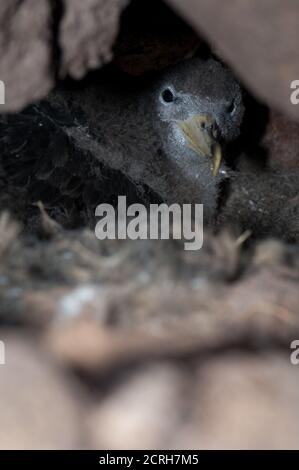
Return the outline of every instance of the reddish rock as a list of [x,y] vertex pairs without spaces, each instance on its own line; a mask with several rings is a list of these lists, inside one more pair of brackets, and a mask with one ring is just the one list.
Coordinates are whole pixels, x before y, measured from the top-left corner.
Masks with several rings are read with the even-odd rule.
[[280,113],[272,111],[269,117],[269,122],[262,143],[266,149],[268,154],[268,163],[270,167],[276,170],[289,170],[293,168],[299,168],[299,124],[290,120]]
[[299,120],[299,105],[293,105],[290,100],[291,92],[290,85],[292,81],[299,79],[299,56],[298,52],[299,34],[298,22],[299,12],[299,4],[297,0],[241,0],[167,0],[169,4],[177,9],[196,30],[214,46],[223,59],[232,67],[242,80],[256,96],[260,98],[273,108],[277,108]]
[[0,413],[1,417],[0,438],[0,448],[5,450],[12,449],[33,450],[42,449],[72,449],[80,447],[81,435],[82,430],[78,403],[71,391],[71,385],[64,374],[55,367],[47,355],[43,354],[32,338],[27,338],[23,331],[21,335],[8,333],[1,330],[1,338],[5,345],[5,352],[6,364],[1,366],[0,379]]
[[60,72],[61,76],[69,75],[74,78],[79,79],[83,77],[89,70],[98,68],[112,59],[112,48],[118,32],[120,15],[124,7],[128,4],[129,0],[83,0],[64,0],[64,9],[59,34],[59,43],[61,50],[61,57]]
[[44,97],[54,84],[54,69],[52,61],[52,50],[51,46],[52,36],[52,14],[49,2],[37,0],[10,0],[0,4],[0,79],[5,85],[5,104],[0,106],[2,112],[7,110],[16,111],[29,103]]

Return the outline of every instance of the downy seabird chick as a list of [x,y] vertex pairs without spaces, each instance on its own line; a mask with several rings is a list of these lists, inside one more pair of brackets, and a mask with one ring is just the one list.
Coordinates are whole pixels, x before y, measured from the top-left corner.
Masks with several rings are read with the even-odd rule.
[[[48,98],[18,114],[0,117],[1,165],[7,181],[19,182],[31,202],[40,199],[47,204],[47,194],[53,195],[56,204],[62,201],[83,201],[87,207],[91,200],[87,195],[99,193],[98,199],[93,197],[95,204],[106,202],[107,182],[105,178],[105,169],[122,174],[138,188],[147,187],[162,200],[168,203],[203,203],[206,221],[212,219],[216,209],[220,183],[225,178],[226,170],[222,160],[225,144],[238,136],[244,111],[240,87],[228,69],[215,60],[205,61],[195,58],[170,68],[140,89],[121,91],[119,84],[111,83],[106,77],[97,79],[77,89],[61,88],[54,91]],[[42,190],[42,195],[38,195],[38,188]]]

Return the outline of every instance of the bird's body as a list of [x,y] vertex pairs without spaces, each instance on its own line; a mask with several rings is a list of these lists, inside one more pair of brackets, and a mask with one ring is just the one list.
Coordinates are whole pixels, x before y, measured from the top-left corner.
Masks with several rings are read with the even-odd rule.
[[240,88],[228,70],[214,60],[205,61],[193,59],[168,70],[161,76],[141,87],[120,91],[119,83],[111,83],[105,75],[83,87],[73,89],[64,87],[55,91],[44,101],[32,106],[21,113],[1,117],[0,126],[2,181],[6,187],[12,184],[22,189],[23,197],[27,204],[40,200],[50,208],[59,206],[61,201],[66,209],[74,212],[78,209],[92,213],[96,205],[102,202],[110,202],[115,196],[131,192],[132,200],[159,199],[169,203],[204,203],[207,220],[212,218],[217,204],[218,190],[225,173],[214,148],[219,139],[222,145],[238,136],[243,110]]

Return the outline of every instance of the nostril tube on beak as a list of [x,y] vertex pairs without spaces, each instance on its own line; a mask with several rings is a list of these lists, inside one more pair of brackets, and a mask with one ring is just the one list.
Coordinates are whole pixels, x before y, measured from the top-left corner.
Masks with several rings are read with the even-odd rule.
[[202,129],[209,133],[212,136],[217,140],[220,134],[218,126],[216,122],[215,121],[211,122],[207,121],[203,121],[201,125]]
[[212,158],[212,175],[216,177],[219,172],[222,160],[222,151],[216,137],[220,133],[216,122],[211,116],[202,114],[203,115],[196,115],[187,120],[179,122],[186,139],[189,147],[200,156],[206,156]]
[[216,123],[214,123],[212,127],[212,135],[216,141],[217,140],[218,140],[220,136],[220,132],[218,127]]

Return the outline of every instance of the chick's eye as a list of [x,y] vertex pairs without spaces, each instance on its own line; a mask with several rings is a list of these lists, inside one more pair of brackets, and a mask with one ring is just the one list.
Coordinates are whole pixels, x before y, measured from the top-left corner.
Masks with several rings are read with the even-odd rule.
[[175,102],[174,101],[175,97],[173,91],[169,88],[167,88],[162,92],[161,97],[163,102],[167,104]]
[[235,101],[231,101],[233,102],[227,107],[227,112],[231,115],[233,115],[235,113],[236,109],[236,105]]

